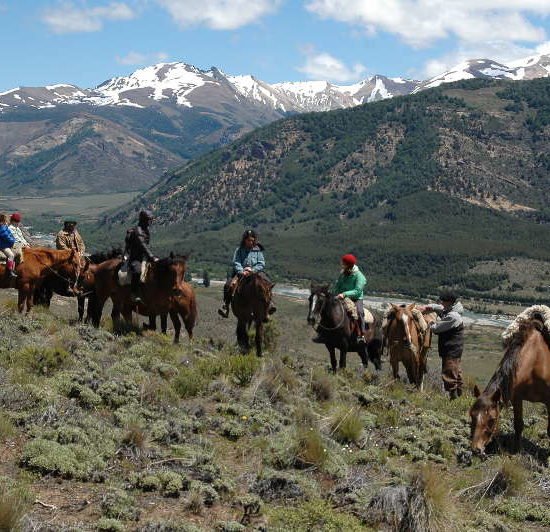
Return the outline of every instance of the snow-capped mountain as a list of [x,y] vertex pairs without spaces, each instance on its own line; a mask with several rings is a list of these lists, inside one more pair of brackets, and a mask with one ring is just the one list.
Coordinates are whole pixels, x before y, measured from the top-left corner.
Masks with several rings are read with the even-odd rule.
[[127,76],[117,77],[107,80],[93,89],[83,89],[70,84],[61,84],[43,87],[17,88],[0,93],[0,112],[23,107],[50,108],[62,104],[85,104],[95,106],[129,106],[142,108],[156,105],[173,104],[187,108],[217,106],[225,104],[253,106],[271,110],[281,114],[300,112],[323,111],[349,107],[396,96],[405,95],[459,80],[478,78],[486,78],[519,80],[550,76],[550,55],[536,55],[506,65],[489,59],[473,59],[459,64],[446,72],[425,81],[420,81],[377,75],[352,85],[338,85],[325,81],[286,82],[270,84],[250,75],[229,76],[215,67],[205,70],[180,62],[158,64],[139,69]]

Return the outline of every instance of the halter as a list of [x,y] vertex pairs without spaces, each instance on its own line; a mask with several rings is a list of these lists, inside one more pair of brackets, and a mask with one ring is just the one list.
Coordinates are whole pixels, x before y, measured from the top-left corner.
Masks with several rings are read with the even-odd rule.
[[[77,270],[77,274],[74,282],[71,287],[71,280],[65,277],[60,274],[49,265],[45,263],[36,255],[36,260],[50,272],[67,283],[74,293],[76,293],[76,289],[78,281],[80,277],[81,269],[80,264],[78,265]],[[74,252],[78,254],[80,259],[80,252]]]

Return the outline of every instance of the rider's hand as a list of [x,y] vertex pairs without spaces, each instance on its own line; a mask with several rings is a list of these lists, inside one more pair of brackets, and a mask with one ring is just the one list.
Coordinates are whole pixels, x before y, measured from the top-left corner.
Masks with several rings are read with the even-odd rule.
[[345,297],[343,293],[341,293],[336,296],[338,300],[339,299],[344,299]]
[[252,272],[250,269],[246,269],[243,271],[243,275],[245,276],[249,276]]
[[152,259],[152,261],[156,263],[157,262],[160,260],[159,257],[154,256]]

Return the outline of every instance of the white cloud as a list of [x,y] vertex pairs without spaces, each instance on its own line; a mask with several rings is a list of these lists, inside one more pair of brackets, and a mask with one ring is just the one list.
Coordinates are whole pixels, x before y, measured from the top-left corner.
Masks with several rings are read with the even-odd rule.
[[514,42],[518,41],[539,42],[546,36],[543,28],[532,23],[528,18],[528,14],[550,15],[550,1],[546,0],[306,0],[306,9],[322,18],[331,19],[359,26],[371,34],[376,31],[388,32],[399,36],[406,42],[414,46],[426,46],[438,40],[450,37],[457,37],[461,42],[502,41]]
[[148,53],[143,53],[132,51],[123,56],[116,56],[116,60],[119,64],[126,65],[139,65],[152,64],[161,62],[165,62],[168,57],[166,53],[162,52]]
[[177,24],[182,27],[199,26],[205,26],[217,30],[233,30],[257,21],[262,17],[275,11],[280,5],[282,0],[204,0],[200,1],[194,0],[157,0],[158,4],[167,10]]
[[93,32],[101,30],[106,21],[111,21],[130,20],[135,18],[135,13],[126,3],[114,2],[103,6],[89,7],[85,3],[78,6],[70,2],[65,2],[60,4],[56,7],[45,10],[42,15],[42,21],[56,34],[87,32]]
[[305,74],[309,79],[318,80],[328,80],[336,82],[347,82],[356,81],[365,76],[366,72],[366,68],[362,65],[358,63],[354,65],[350,68],[336,58],[327,53],[316,53],[312,48],[304,51],[306,55],[306,60],[304,65],[296,69]]

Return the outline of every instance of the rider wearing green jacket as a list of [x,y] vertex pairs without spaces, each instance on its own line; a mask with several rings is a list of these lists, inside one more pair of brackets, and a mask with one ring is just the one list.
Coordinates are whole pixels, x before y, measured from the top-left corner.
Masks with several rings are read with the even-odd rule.
[[[347,254],[341,257],[341,272],[332,289],[332,292],[335,297],[342,300],[348,299],[354,302],[357,310],[358,318],[359,334],[357,340],[359,342],[364,342],[364,334],[365,330],[363,301],[364,291],[366,284],[366,278],[357,265],[357,260],[355,256],[351,254]],[[320,343],[325,343],[320,334],[312,341]]]

